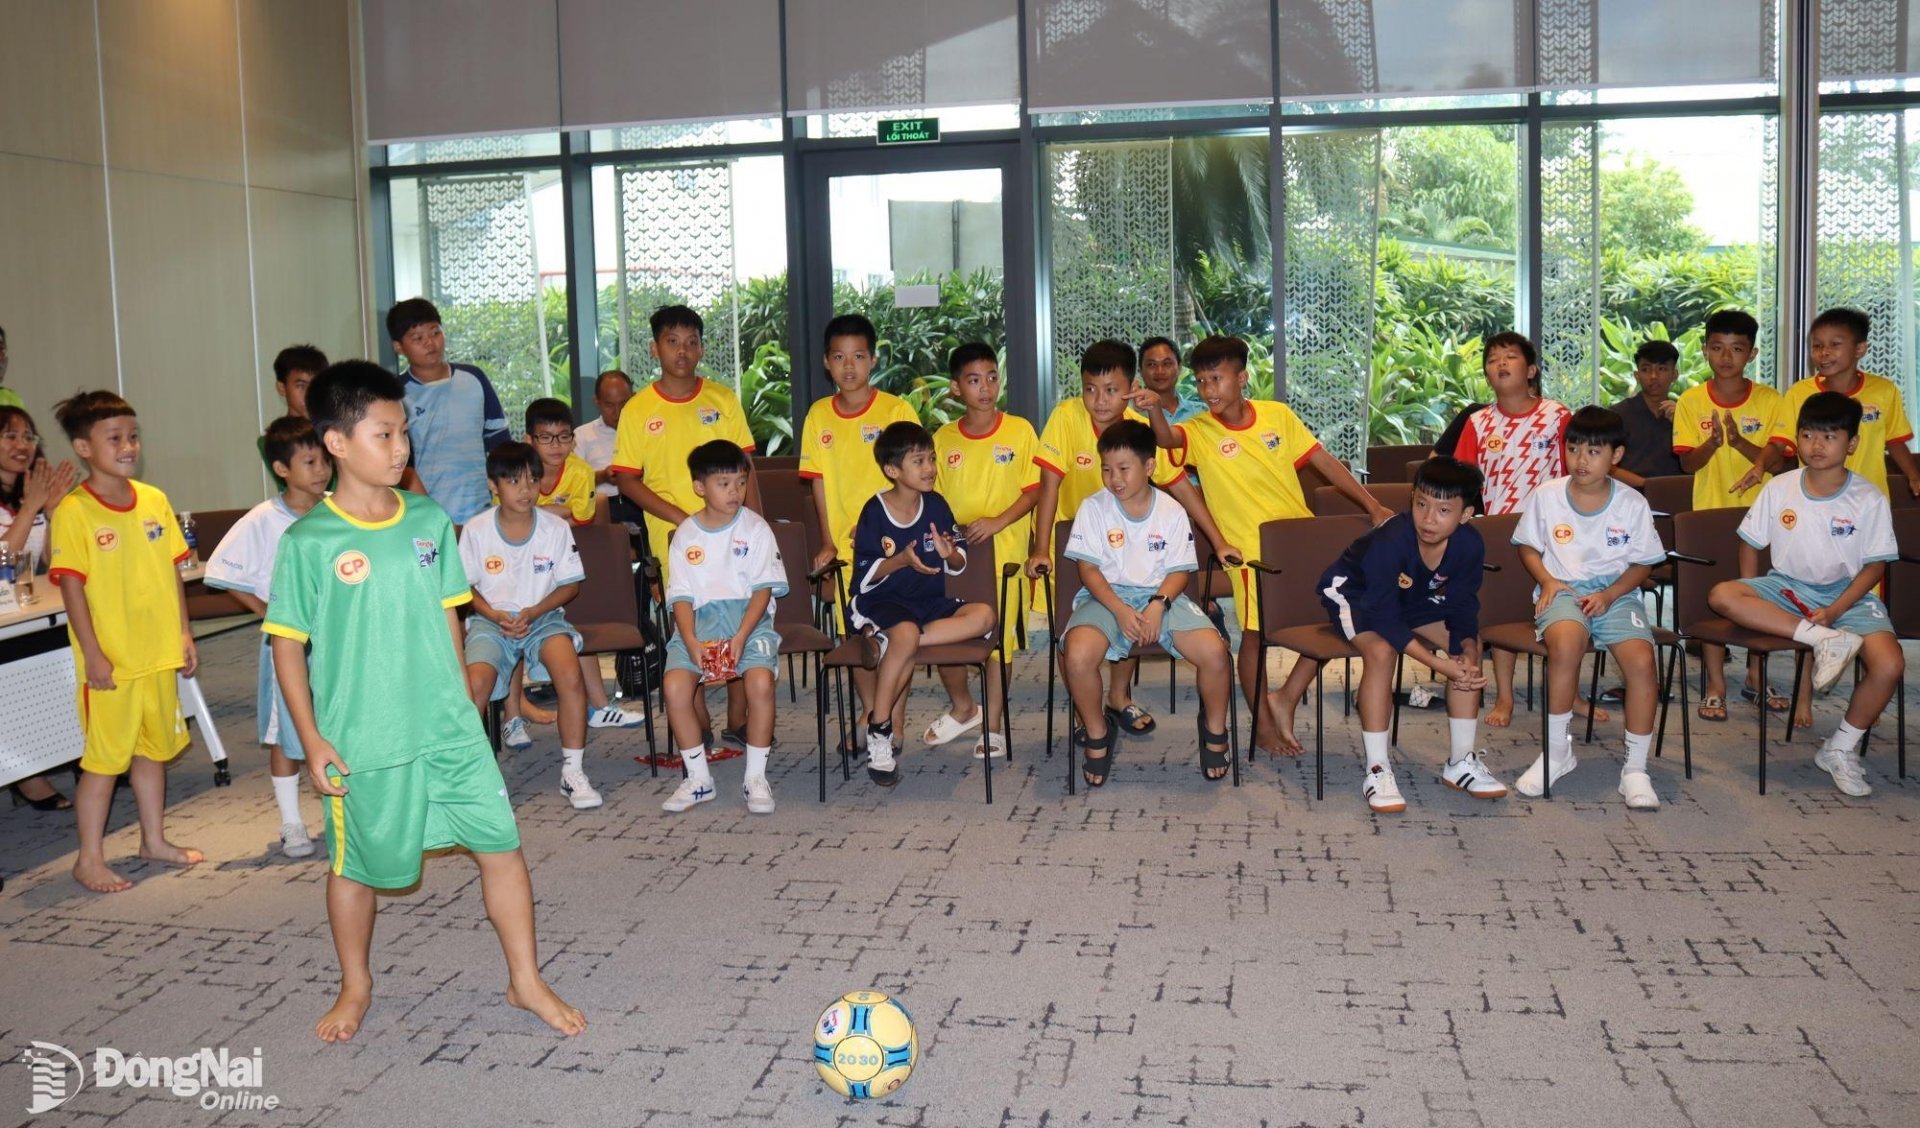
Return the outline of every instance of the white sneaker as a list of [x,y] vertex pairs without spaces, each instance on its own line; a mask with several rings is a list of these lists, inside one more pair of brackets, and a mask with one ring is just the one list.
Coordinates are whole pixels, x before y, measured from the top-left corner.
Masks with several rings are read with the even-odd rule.
[[312,855],[314,851],[314,844],[302,822],[289,822],[282,825],[280,837],[283,855],[290,858],[304,858]]
[[1375,766],[1366,772],[1363,782],[1363,795],[1372,811],[1379,813],[1398,813],[1405,810],[1406,804],[1391,770],[1385,767]]
[[884,787],[892,787],[898,783],[898,773],[895,769],[895,750],[890,736],[869,731],[867,738],[868,773],[871,780]]
[[527,729],[524,719],[519,717],[507,719],[502,729],[502,742],[505,747],[516,750],[526,749],[532,746],[533,740]]
[[1508,788],[1495,777],[1483,762],[1480,753],[1468,755],[1460,761],[1449,763],[1442,774],[1442,780],[1449,786],[1467,793],[1475,798],[1492,800],[1508,795]]
[[573,809],[580,810],[600,807],[603,802],[602,796],[594,789],[582,768],[564,767],[561,776],[561,791],[569,797]]
[[627,707],[618,703],[609,703],[608,705],[590,712],[588,718],[588,725],[593,728],[611,728],[622,729],[638,727],[644,724],[646,717],[644,710]]
[[1623,771],[1618,786],[1618,790],[1630,810],[1657,810],[1660,805],[1660,800],[1651,783],[1649,773],[1636,771]]
[[764,776],[750,776],[745,779],[743,785],[743,793],[748,810],[755,814],[771,814],[775,809],[775,802],[769,782]]
[[1844,794],[1855,797],[1866,797],[1873,791],[1866,779],[1858,754],[1834,748],[1830,741],[1822,744],[1814,759],[1814,763],[1831,776],[1837,789]]
[[[1515,788],[1522,795],[1531,798],[1539,798],[1545,791],[1545,782],[1543,778],[1541,757],[1537,758],[1516,781]],[[1569,748],[1564,758],[1554,757],[1550,782],[1556,783],[1577,767],[1577,759]]]
[[711,778],[690,777],[682,781],[671,797],[662,803],[662,810],[676,814],[685,811],[696,805],[713,800],[716,796],[716,788]]
[[1813,645],[1813,685],[1815,690],[1825,690],[1835,683],[1861,648],[1863,641],[1859,635],[1846,631],[1840,631],[1836,634],[1822,639]]

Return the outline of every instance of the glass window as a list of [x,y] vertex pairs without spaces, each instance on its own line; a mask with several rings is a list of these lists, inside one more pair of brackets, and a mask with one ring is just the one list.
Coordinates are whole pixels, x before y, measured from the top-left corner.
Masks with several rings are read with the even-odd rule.
[[857,112],[808,115],[802,119],[802,135],[811,138],[871,138],[876,134],[878,121],[922,117],[938,118],[943,135],[960,132],[1017,129],[1021,123],[1018,103],[1001,104],[939,107],[911,111]]
[[1824,114],[1821,121],[1817,213],[1817,307],[1850,306],[1866,312],[1872,320],[1868,351],[1861,368],[1889,377],[1901,385],[1911,422],[1920,388],[1916,386],[1916,242],[1913,217],[1920,204],[1920,156],[1920,110]]
[[701,121],[630,126],[592,130],[589,135],[591,148],[598,152],[778,143],[783,139],[779,119],[768,117],[715,121]]
[[557,155],[560,151],[560,135],[553,132],[497,135],[389,144],[386,148],[387,164],[392,165],[410,165]]

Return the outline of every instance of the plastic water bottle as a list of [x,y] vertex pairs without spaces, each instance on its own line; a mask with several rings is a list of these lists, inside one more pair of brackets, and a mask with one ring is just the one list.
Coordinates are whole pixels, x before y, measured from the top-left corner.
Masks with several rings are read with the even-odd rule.
[[179,517],[183,536],[187,546],[187,554],[181,565],[181,571],[189,570],[199,565],[196,528],[191,511],[181,511]]

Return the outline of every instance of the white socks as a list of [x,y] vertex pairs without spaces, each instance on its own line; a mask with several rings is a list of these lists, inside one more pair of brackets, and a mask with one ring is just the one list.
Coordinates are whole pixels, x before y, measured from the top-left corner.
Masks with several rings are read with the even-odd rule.
[[572,770],[581,770],[584,749],[570,749],[562,747],[563,769]]
[[765,777],[766,768],[770,747],[756,747],[749,744],[746,748],[746,765],[745,774],[746,778]]
[[680,754],[690,779],[698,781],[712,782],[706,755],[706,747],[702,745],[680,750]]
[[1457,718],[1449,717],[1450,749],[1449,763],[1457,763],[1474,754],[1477,737],[1478,718]]
[[1629,732],[1625,734],[1626,759],[1622,769],[1623,774],[1634,772],[1646,773],[1648,757],[1652,742],[1652,734],[1636,734]]
[[271,777],[282,824],[304,822],[299,807],[299,773],[285,777],[277,776]]
[[1830,738],[1828,742],[1835,750],[1850,753],[1857,751],[1865,730],[1853,726],[1843,718]]
[[1553,763],[1563,763],[1571,754],[1571,743],[1570,728],[1573,714],[1569,711],[1564,713],[1552,713],[1548,715],[1548,745]]
[[1818,625],[1809,620],[1801,619],[1792,635],[1795,640],[1811,646],[1826,638],[1838,636],[1841,632],[1831,627]]
[[1362,738],[1368,771],[1378,766],[1390,770],[1389,757],[1390,733],[1386,731],[1376,732],[1362,731]]

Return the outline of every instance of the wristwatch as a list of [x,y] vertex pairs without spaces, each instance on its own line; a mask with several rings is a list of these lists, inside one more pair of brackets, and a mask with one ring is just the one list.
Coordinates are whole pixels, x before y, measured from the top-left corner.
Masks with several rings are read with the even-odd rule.
[[1162,594],[1155,594],[1148,599],[1147,603],[1150,604],[1157,602],[1163,604],[1166,608],[1170,609],[1172,601],[1172,597]]

